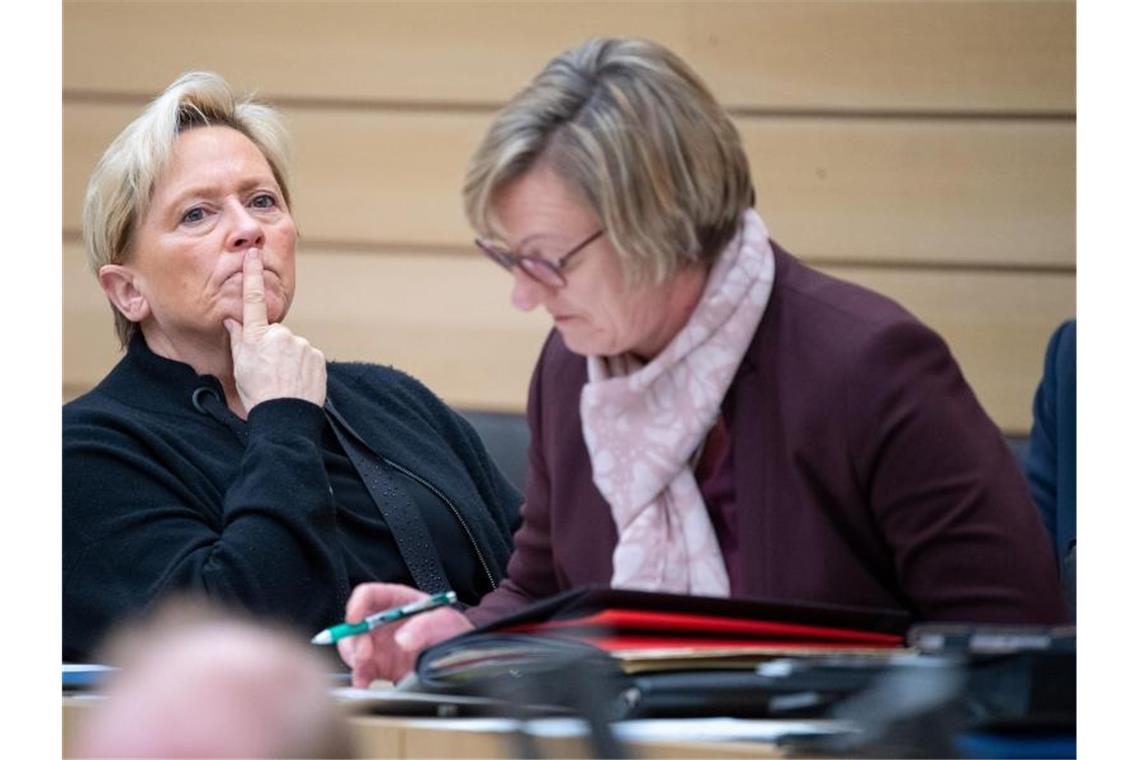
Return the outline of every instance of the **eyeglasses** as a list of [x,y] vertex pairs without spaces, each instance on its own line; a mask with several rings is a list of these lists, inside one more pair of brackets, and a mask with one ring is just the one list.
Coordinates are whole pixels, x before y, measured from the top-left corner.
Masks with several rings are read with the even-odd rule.
[[563,271],[572,257],[604,234],[604,228],[594,233],[555,261],[532,255],[519,255],[478,238],[475,241],[476,246],[493,261],[509,271],[513,270],[516,266],[533,279],[545,285],[555,288],[564,287],[567,283]]

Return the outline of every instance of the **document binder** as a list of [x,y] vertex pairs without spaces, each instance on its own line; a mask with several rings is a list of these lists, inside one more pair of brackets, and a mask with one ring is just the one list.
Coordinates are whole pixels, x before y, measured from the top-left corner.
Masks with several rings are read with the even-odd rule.
[[[533,604],[512,615],[493,622],[473,632],[501,631],[520,626],[538,626],[566,621],[579,621],[592,615],[613,611],[662,615],[657,625],[652,625],[649,616],[642,620],[631,614],[615,616],[609,621],[614,629],[625,629],[636,623],[644,623],[653,631],[671,630],[699,637],[714,632],[749,632],[748,638],[760,637],[763,624],[798,626],[783,631],[797,630],[797,637],[809,637],[808,628],[835,629],[856,634],[887,634],[901,641],[912,621],[909,615],[899,611],[831,604],[750,598],[727,598],[694,596],[588,586],[570,590]],[[843,638],[821,630],[815,638],[837,640]],[[667,615],[677,615],[673,622],[666,622]],[[607,621],[597,621],[604,626]]]
[[416,664],[419,687],[434,691],[504,694],[505,684],[530,678],[531,697],[558,702],[533,683],[551,683],[588,667],[598,676],[598,694],[610,695],[612,717],[692,714],[750,716],[767,715],[768,705],[755,666],[774,657],[847,654],[884,659],[903,650],[909,617],[897,611],[756,599],[727,599],[586,587],[559,594],[478,629],[424,650]]
[[458,640],[492,634],[530,634],[584,642],[629,662],[637,652],[644,659],[661,660],[668,657],[731,657],[733,652],[751,654],[894,648],[902,646],[910,621],[908,615],[892,610],[756,599],[728,599],[590,587],[584,587],[559,594],[485,626]]

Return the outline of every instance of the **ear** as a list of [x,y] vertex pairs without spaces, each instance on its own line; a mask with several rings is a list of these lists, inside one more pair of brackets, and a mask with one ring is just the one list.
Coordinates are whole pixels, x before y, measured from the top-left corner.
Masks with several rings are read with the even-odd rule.
[[99,269],[98,278],[103,290],[113,305],[131,322],[140,323],[149,316],[150,310],[148,301],[137,285],[137,274],[128,267],[120,265],[104,265]]

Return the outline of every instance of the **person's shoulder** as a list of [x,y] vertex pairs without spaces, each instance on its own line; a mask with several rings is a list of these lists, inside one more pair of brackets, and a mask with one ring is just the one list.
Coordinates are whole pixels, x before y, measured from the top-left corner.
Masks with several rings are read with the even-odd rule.
[[102,383],[62,405],[62,418],[65,431],[72,427],[93,423],[115,417],[128,416],[130,412],[129,408],[106,391]]
[[1050,339],[1046,355],[1055,360],[1075,363],[1077,335],[1076,320],[1072,319],[1064,322],[1056,328]]
[[450,416],[450,410],[442,399],[424,383],[407,372],[392,366],[356,361],[328,363],[329,395],[337,402],[346,402],[352,405],[363,404],[375,409],[383,409],[388,415],[414,411],[418,416],[432,418]]
[[821,332],[846,334],[861,333],[868,335],[896,324],[920,323],[915,316],[892,298],[863,286],[817,270],[784,251],[777,249],[776,293],[786,309],[803,315],[803,323],[814,326]]
[[70,424],[118,419],[131,420],[145,418],[157,414],[161,416],[165,408],[164,399],[157,393],[155,384],[147,380],[139,370],[136,362],[127,352],[120,359],[100,381],[85,392],[63,405],[62,409],[65,428]]
[[328,397],[371,444],[379,446],[398,458],[410,450],[438,450],[441,444],[457,452],[467,452],[477,438],[464,418],[425,384],[408,373],[395,367],[362,362],[331,362],[328,368]]
[[808,360],[820,361],[835,368],[850,365],[863,365],[871,356],[923,348],[944,352],[948,350],[942,337],[890,297],[810,267],[774,245],[776,252],[776,272],[771,301],[760,325],[776,339],[768,344],[787,347],[790,342],[796,345],[796,353]]
[[392,366],[360,361],[330,361],[327,366],[328,377],[336,381],[375,386],[395,386],[420,384],[418,380],[407,373]]
[[333,383],[346,385],[371,392],[400,393],[418,397],[437,399],[435,393],[424,383],[409,373],[394,366],[358,361],[338,361],[328,363],[328,377]]
[[[827,374],[836,379],[869,373],[876,376],[921,355],[942,362],[950,355],[949,347],[941,336],[893,299],[862,286],[819,271],[797,260],[786,252],[778,251],[778,263],[771,315],[780,347],[794,342],[798,348],[795,353],[813,366],[827,367]],[[767,313],[763,321],[770,321]]]
[[1070,398],[1075,397],[1077,366],[1076,322],[1074,318],[1059,325],[1049,339],[1044,358],[1044,370],[1039,384],[1044,393],[1051,395],[1058,392]]

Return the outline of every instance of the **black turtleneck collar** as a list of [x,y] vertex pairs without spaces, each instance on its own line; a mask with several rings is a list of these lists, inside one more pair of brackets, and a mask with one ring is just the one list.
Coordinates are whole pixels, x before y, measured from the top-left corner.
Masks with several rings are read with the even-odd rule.
[[139,330],[132,338],[125,355],[99,385],[100,390],[121,401],[137,407],[156,411],[169,412],[180,409],[197,415],[193,402],[194,392],[205,387],[224,402],[224,392],[219,379],[211,375],[200,375],[188,364],[159,356],[152,351]]

